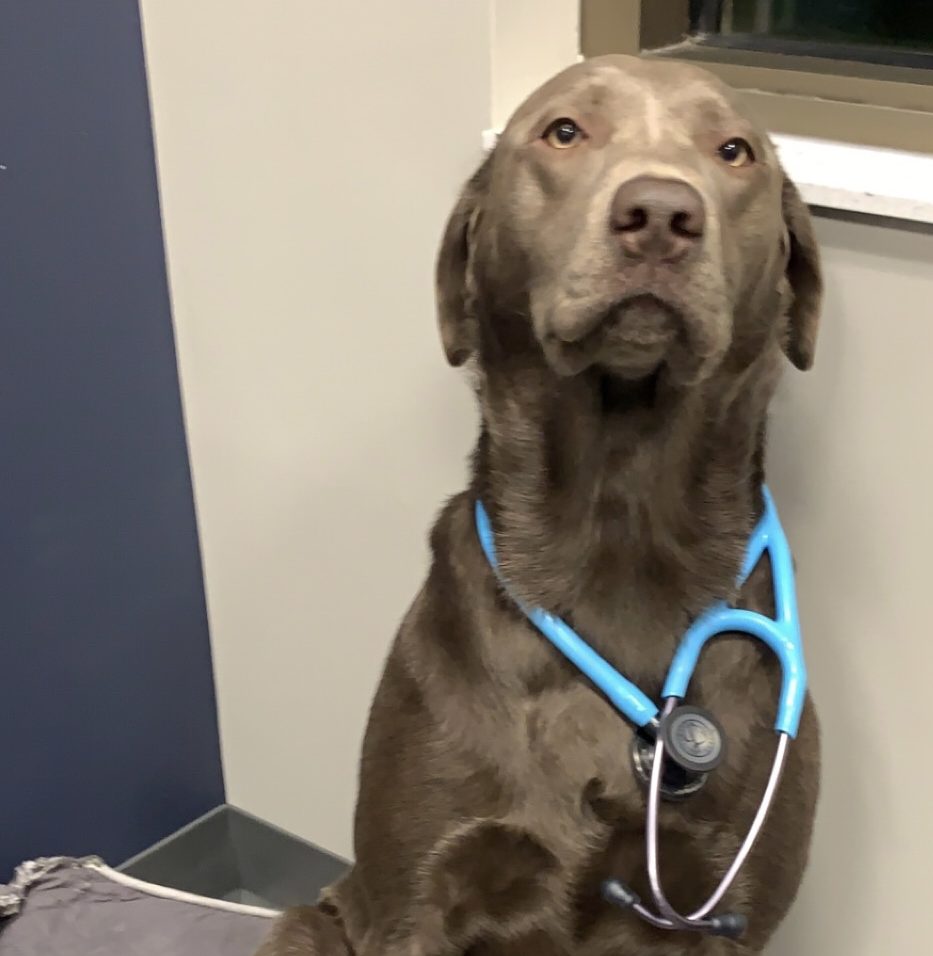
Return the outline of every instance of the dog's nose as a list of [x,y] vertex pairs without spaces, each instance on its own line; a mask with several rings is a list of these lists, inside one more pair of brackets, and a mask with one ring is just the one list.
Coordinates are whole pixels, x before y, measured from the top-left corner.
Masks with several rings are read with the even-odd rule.
[[682,258],[698,245],[704,234],[706,215],[702,198],[694,187],[683,180],[644,176],[631,179],[619,186],[612,201],[610,213],[610,228],[627,256],[659,262],[674,262]]

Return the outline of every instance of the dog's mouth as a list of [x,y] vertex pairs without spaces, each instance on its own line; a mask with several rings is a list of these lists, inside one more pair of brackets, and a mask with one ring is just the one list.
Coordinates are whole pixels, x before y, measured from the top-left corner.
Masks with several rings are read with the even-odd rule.
[[667,376],[667,359],[676,341],[683,320],[679,313],[657,296],[647,294],[629,297],[613,306],[601,326],[601,338],[595,353],[596,360],[594,368],[598,375],[598,393],[603,414],[611,416],[641,414],[654,411],[657,407]]
[[628,415],[635,413],[652,411],[658,406],[661,393],[665,367],[662,363],[648,374],[638,378],[622,377],[609,370],[599,369],[596,372],[597,389],[602,413],[607,416]]
[[548,335],[544,340],[545,350],[559,374],[575,375],[589,368],[603,368],[621,380],[640,381],[650,376],[664,361],[677,340],[684,323],[681,312],[654,294],[638,294],[628,296],[613,303],[588,320],[591,330],[576,340],[563,340],[555,334]]
[[616,415],[628,412],[644,414],[670,411],[675,397],[702,381],[711,365],[708,344],[703,340],[704,326],[688,308],[651,292],[640,292],[618,300],[589,318],[590,331],[575,340],[566,340],[553,333],[543,335],[542,345],[551,368],[561,376],[583,376],[596,384],[600,404],[605,413]]

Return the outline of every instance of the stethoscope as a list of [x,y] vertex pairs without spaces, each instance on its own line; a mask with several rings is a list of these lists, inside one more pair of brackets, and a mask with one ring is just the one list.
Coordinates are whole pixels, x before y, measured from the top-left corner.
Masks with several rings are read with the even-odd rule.
[[[633,748],[633,762],[648,787],[646,841],[648,877],[656,912],[647,907],[629,887],[615,878],[603,882],[603,895],[609,902],[634,912],[651,925],[664,930],[689,930],[737,938],[744,933],[748,920],[739,913],[713,913],[731,887],[760,834],[783,774],[790,740],[797,736],[806,696],[807,676],[800,630],[791,551],[770,492],[763,487],[764,513],[750,537],[737,586],[742,587],[766,551],[770,559],[776,614],[774,618],[719,603],[700,616],[687,630],[672,662],[662,691],[663,709],[617,671],[560,618],[511,598],[541,633],[602,692],[619,711],[640,730]],[[701,653],[710,640],[725,633],[742,633],[763,641],[778,658],[783,674],[775,729],[778,736],[775,756],[762,800],[739,851],[712,895],[701,907],[684,916],[668,902],[662,887],[658,852],[659,810],[662,795],[679,799],[697,791],[725,756],[725,735],[712,715],[699,708],[682,705]],[[478,500],[475,506],[476,527],[484,553],[504,588],[508,587],[499,572],[492,526],[483,505]]]

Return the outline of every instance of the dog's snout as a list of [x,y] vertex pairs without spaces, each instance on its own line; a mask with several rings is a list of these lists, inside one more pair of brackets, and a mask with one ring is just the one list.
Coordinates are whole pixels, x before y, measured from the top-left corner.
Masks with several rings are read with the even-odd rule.
[[644,176],[626,181],[618,188],[613,198],[610,211],[610,229],[628,257],[664,262],[673,262],[682,258],[698,245],[704,234],[706,219],[704,203],[698,191],[683,180]]

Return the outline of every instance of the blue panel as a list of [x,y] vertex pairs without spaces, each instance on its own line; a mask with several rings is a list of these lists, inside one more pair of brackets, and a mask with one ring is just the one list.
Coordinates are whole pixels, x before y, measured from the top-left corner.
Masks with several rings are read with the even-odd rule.
[[14,863],[35,855],[99,853],[116,864],[224,800],[209,641],[166,279],[139,16],[135,0],[5,0],[0,3],[0,419],[0,883]]

